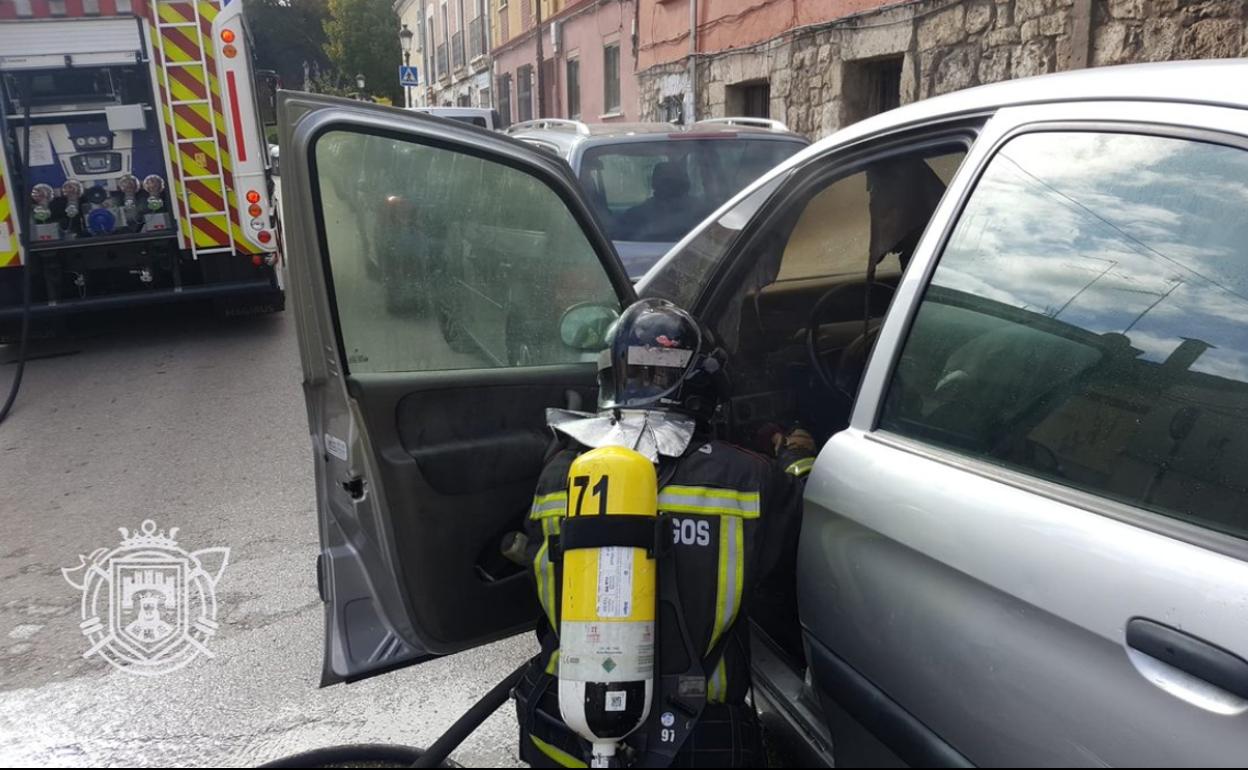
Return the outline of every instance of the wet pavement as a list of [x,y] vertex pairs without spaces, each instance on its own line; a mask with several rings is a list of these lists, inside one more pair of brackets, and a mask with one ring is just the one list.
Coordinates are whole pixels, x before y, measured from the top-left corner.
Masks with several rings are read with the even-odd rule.
[[[0,429],[0,765],[245,766],[331,744],[384,742],[425,746],[534,649],[528,636],[355,684],[319,689],[323,616],[315,585],[316,528],[312,471],[292,313],[219,321],[198,306],[113,316],[80,326],[71,337],[35,343],[15,413]],[[81,595],[63,579],[60,569],[79,565],[79,556],[119,544],[119,526],[133,530],[150,517],[163,529],[178,527],[178,541],[189,550],[227,545],[231,559],[217,588],[220,628],[209,646],[216,657],[198,659],[182,670],[154,679],[116,672],[98,658],[83,659],[88,642],[79,629]],[[506,706],[452,756],[463,765],[516,765],[514,719]],[[0,389],[7,389],[14,350],[0,346]]]

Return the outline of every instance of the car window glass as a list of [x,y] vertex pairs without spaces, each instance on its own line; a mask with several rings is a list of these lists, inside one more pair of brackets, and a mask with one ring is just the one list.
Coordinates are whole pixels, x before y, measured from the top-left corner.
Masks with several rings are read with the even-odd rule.
[[[777,279],[781,281],[822,276],[865,275],[871,243],[872,221],[868,172],[864,171],[841,179],[829,185],[811,199],[804,209],[785,246]],[[923,173],[941,182],[931,187],[942,192],[965,154],[960,152],[915,161],[928,167]],[[884,254],[878,266],[878,274],[884,278],[901,274],[901,264],[896,251]],[[925,218],[916,225],[921,226],[927,222]]]
[[582,159],[580,178],[613,241],[675,242],[756,178],[804,147],[803,142],[732,138],[705,139],[663,138],[652,141],[619,143],[587,148]]
[[401,372],[565,363],[594,358],[592,350],[575,350],[564,345],[559,331],[563,312],[578,304],[591,303],[618,307],[618,299],[599,257],[563,201],[539,179],[515,168],[460,153],[387,137],[333,130],[319,139],[314,150],[333,291],[348,365],[353,372]]
[[1248,536],[1248,220],[1248,154],[1242,149],[1195,140],[1121,133],[1052,132],[1024,135],[1010,141],[991,161],[957,224],[918,311],[886,399],[880,427],[1057,482],[1239,536]]
[[699,230],[680,250],[669,255],[638,283],[637,289],[641,296],[665,298],[682,307],[693,307],[711,272],[718,265],[732,243],[761,207],[790,175],[786,173],[769,180],[734,205],[725,213]]
[[854,172],[826,180],[779,214],[757,238],[755,250],[749,257],[752,270],[718,316],[715,326],[726,348],[749,359],[787,347],[801,353],[799,333],[807,327],[812,309],[824,294],[837,290],[837,300],[826,305],[819,322],[828,327],[820,348],[832,359],[864,331],[869,264],[876,262],[870,318],[877,322],[887,309],[886,295],[897,281],[943,195],[947,183],[933,168],[955,168],[966,153],[959,147],[896,155],[870,164]]

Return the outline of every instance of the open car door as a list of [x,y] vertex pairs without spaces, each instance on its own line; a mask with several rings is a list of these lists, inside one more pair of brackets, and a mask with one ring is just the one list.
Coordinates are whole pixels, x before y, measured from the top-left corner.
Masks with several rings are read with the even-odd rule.
[[627,277],[565,163],[505,136],[393,108],[286,91],[279,100],[290,290],[296,317],[314,458],[321,545],[317,579],[326,610],[323,684],[363,678],[431,657],[461,651],[526,629],[539,616],[529,576],[501,553],[505,536],[522,528],[549,441],[545,409],[594,404],[594,360],[607,326],[634,295]]

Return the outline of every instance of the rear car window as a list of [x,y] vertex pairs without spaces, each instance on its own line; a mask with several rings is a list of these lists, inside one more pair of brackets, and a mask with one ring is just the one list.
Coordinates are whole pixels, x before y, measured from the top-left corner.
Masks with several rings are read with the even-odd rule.
[[1188,139],[1120,133],[1046,132],[1013,138],[991,161],[954,230],[915,319],[884,406],[880,427],[1043,478],[1236,536],[1248,537],[1248,217],[1248,154],[1243,149]]
[[614,241],[675,242],[749,183],[805,146],[804,142],[735,136],[701,139],[663,137],[654,141],[613,144],[586,149],[581,162],[580,181]]

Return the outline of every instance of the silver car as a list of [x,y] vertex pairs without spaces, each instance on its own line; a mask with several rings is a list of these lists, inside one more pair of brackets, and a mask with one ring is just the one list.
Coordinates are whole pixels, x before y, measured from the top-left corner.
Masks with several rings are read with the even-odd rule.
[[561,119],[542,119],[513,124],[507,131],[511,136],[564,158],[576,174],[588,200],[598,216],[630,278],[638,279],[684,235],[738,192],[767,171],[808,146],[809,141],[777,121],[757,118],[722,118],[699,121],[687,127],[665,123],[593,124]]
[[[734,394],[715,425],[724,437],[749,445],[767,424],[802,423],[824,443],[809,482],[800,542],[784,570],[759,587],[752,607],[755,702],[796,762],[886,765],[1240,765],[1248,755],[1248,151],[1248,61],[1118,67],[993,85],[916,103],[854,125],[801,152],[732,199],[681,241],[634,288],[567,164],[526,144],[375,106],[291,93],[281,101],[291,285],[299,326],[321,521],[320,583],[326,610],[325,683],[358,679],[525,631],[539,613],[530,577],[500,554],[500,543],[525,517],[546,444],[543,409],[593,403],[594,352],[612,315],[638,296],[666,296],[702,316],[730,353]],[[447,248],[490,252],[534,301],[522,307],[527,329],[558,341],[521,367],[449,350],[433,325],[380,326],[357,246],[323,227],[340,202],[324,194],[314,161],[325,138],[385,137],[398,152],[439,157],[472,184],[452,185],[424,213],[460,234]]]

